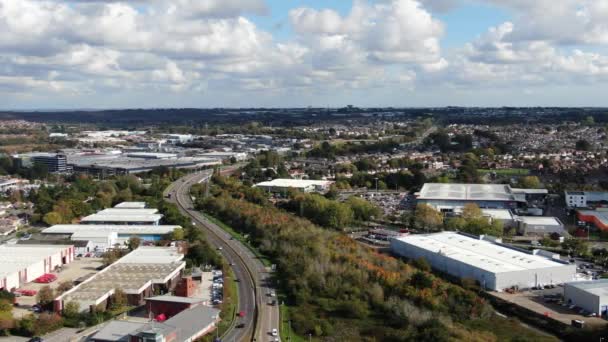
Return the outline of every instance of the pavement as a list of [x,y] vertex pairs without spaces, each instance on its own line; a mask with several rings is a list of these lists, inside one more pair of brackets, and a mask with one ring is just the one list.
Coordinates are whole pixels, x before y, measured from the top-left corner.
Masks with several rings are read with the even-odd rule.
[[188,175],[169,186],[164,194],[171,194],[171,201],[177,204],[181,211],[191,218],[195,224],[205,230],[208,241],[214,247],[221,248],[220,252],[232,266],[235,276],[238,280],[239,302],[238,311],[243,311],[247,314],[237,322],[245,324],[243,328],[232,328],[223,333],[222,341],[275,341],[271,334],[272,329],[280,329],[280,318],[278,305],[274,306],[268,304],[269,300],[268,293],[276,290],[272,287],[271,272],[248,248],[238,241],[232,240],[230,235],[199,212],[191,209],[193,205],[189,191],[191,185],[209,180],[212,171],[208,170],[200,173]]

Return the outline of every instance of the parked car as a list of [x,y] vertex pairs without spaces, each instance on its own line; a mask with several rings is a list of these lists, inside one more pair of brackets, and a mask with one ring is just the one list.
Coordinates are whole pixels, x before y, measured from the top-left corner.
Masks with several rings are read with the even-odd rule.
[[277,336],[278,334],[278,332],[276,328],[273,328],[271,332],[272,336]]

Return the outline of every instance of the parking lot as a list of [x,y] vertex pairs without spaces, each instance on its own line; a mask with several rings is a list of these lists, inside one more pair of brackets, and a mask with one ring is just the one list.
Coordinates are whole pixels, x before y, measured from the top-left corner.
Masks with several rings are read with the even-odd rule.
[[[21,287],[20,290],[33,290],[38,291],[44,286],[48,285],[54,290],[58,287],[60,283],[67,281],[74,281],[78,279],[83,280],[98,272],[97,268],[102,265],[102,259],[98,258],[77,258],[72,263],[63,266],[62,270],[58,272],[53,272],[53,274],[57,276],[57,280],[51,283],[47,284],[31,282]],[[31,310],[33,305],[36,304],[36,296],[19,296],[16,301],[18,305],[14,308],[13,312],[14,318],[20,318],[32,312]]]
[[572,320],[583,320],[587,326],[604,325],[608,322],[600,317],[588,317],[587,313],[580,313],[580,309],[569,306],[562,301],[563,287],[558,286],[552,289],[534,290],[521,292],[517,292],[512,294],[505,292],[491,292],[490,294],[504,300],[546,316],[550,317],[567,325],[571,325]]

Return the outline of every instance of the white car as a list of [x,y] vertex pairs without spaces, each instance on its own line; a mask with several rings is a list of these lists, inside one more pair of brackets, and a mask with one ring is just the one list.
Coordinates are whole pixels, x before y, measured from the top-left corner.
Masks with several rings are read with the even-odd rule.
[[271,332],[272,336],[277,336],[278,334],[278,332],[276,328],[274,330],[273,328]]

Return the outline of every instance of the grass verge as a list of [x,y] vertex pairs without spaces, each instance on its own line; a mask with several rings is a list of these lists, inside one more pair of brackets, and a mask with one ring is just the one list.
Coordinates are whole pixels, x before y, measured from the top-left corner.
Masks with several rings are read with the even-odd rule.
[[309,340],[304,337],[297,335],[290,327],[289,321],[290,319],[290,310],[293,308],[286,305],[280,305],[281,326],[279,330],[280,336],[281,341],[298,342],[305,342]]
[[243,235],[221,221],[212,216],[202,212],[203,215],[210,221],[217,225],[232,236],[236,240],[240,242],[248,248],[266,267],[271,267],[272,263],[269,259],[262,255],[255,247],[251,245],[248,241]]

